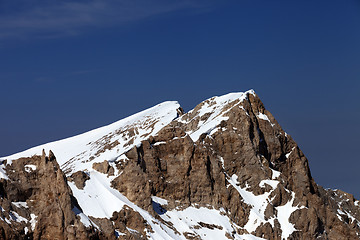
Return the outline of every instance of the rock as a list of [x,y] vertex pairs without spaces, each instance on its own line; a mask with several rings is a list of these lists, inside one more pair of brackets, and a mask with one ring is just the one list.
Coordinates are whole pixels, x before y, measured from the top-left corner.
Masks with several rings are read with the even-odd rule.
[[[15,211],[23,218],[28,220],[17,222],[11,221],[11,226],[0,220],[0,236],[4,239],[23,239],[27,238],[36,239],[100,239],[98,233],[92,228],[86,228],[73,211],[73,207],[79,207],[69,187],[65,176],[59,166],[53,153],[51,151],[47,157],[44,152],[42,156],[34,156],[30,158],[21,158],[15,161],[10,165],[6,165],[6,170],[9,180],[0,179],[4,191],[4,195],[0,202],[5,211],[1,213],[3,219],[11,219],[10,211]],[[30,165],[36,166],[36,170],[29,172],[23,171],[25,165]],[[15,206],[11,202],[25,202],[27,207]],[[27,228],[27,233],[23,230]]]
[[100,163],[93,163],[92,168],[99,172],[106,174],[110,175],[108,176],[113,176],[114,174],[114,169],[108,162],[108,161],[104,160],[106,161],[104,161]]
[[73,181],[78,189],[83,189],[85,186],[86,180],[88,180],[90,179],[88,175],[84,172],[82,171],[78,171],[74,173],[69,177],[68,178],[67,177],[68,181]]

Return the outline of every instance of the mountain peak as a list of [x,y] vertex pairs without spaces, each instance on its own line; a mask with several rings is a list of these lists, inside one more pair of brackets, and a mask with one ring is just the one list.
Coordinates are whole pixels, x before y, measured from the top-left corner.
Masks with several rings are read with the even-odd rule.
[[[351,195],[338,190],[326,190],[316,184],[311,175],[308,161],[294,140],[288,136],[252,89],[246,92],[232,93],[207,99],[187,113],[183,113],[179,103],[172,101],[165,102],[104,127],[73,137],[39,146],[1,159],[0,168],[1,210],[0,231],[5,238],[47,238],[49,233],[53,232],[52,238],[113,239],[119,238],[132,239],[344,239],[355,239],[360,237],[360,203]],[[51,219],[47,218],[48,210],[53,212]],[[49,157],[45,157],[45,151],[49,153]],[[40,159],[52,159],[47,162]],[[63,196],[58,198],[50,196]]]

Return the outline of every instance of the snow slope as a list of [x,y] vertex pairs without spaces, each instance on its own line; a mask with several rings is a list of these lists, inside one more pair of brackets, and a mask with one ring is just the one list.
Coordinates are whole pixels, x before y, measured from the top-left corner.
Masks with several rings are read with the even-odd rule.
[[[119,156],[151,135],[155,135],[160,129],[168,124],[177,117],[177,110],[180,106],[178,102],[174,101],[168,101],[155,106],[106,126],[81,134],[76,136],[34,147],[19,153],[14,154],[10,156],[0,158],[0,160],[6,159],[11,165],[11,160],[17,159],[23,157],[30,157],[34,155],[41,155],[43,148],[46,153],[50,150],[54,152],[58,162],[64,172],[69,174],[81,170],[91,170],[91,167],[94,162],[101,162],[105,160],[112,161],[116,160]],[[4,173],[0,172],[0,176]]]

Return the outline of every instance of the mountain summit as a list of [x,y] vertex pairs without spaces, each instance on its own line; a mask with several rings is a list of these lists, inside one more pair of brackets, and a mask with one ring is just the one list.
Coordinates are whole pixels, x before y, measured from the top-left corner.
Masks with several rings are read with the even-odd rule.
[[337,190],[325,189],[315,183],[311,175],[307,159],[292,138],[281,127],[253,90],[241,93],[233,93],[205,100],[186,114],[177,102],[165,102],[104,127],[93,130],[80,135],[42,145],[10,156],[0,158],[0,239],[7,239],[282,239],[360,239],[360,203],[350,194]]

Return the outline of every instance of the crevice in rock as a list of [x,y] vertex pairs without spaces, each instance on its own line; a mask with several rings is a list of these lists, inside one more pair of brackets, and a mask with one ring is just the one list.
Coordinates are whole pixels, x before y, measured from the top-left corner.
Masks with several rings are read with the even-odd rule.
[[255,137],[254,130],[254,125],[252,121],[250,121],[249,132],[249,137],[252,144],[253,146],[254,144],[254,142],[253,141]]
[[271,156],[271,152],[270,154],[268,150],[268,146],[267,144],[263,133],[259,127],[260,126],[257,126],[257,130],[259,135],[259,153],[265,157],[269,162],[270,164]]
[[214,179],[212,175],[211,162],[209,156],[207,156],[206,167],[208,177],[210,181],[211,190],[213,191],[214,189]]
[[7,195],[4,187],[4,183],[2,182],[0,182],[0,197],[3,198],[7,198]]
[[141,144],[139,147],[136,147],[137,151],[138,158],[137,160],[137,164],[139,165],[143,172],[146,172],[146,164],[143,158],[144,154],[143,147]]
[[186,175],[189,177],[190,175],[190,173],[192,169],[192,160],[194,156],[195,150],[195,149],[193,146],[191,157],[190,155],[189,162],[189,167],[188,167]]

